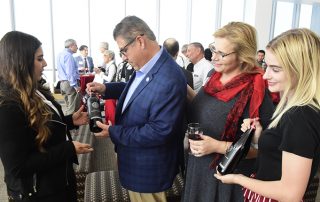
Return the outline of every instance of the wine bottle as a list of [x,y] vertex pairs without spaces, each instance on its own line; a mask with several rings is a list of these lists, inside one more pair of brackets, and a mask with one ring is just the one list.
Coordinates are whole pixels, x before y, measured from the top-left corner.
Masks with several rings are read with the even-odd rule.
[[238,164],[242,158],[246,156],[250,148],[252,136],[253,136],[253,128],[250,128],[242,134],[239,140],[235,142],[227,149],[226,153],[222,158],[217,168],[218,172],[223,175],[233,173]]
[[96,122],[98,121],[102,122],[102,118],[100,108],[100,104],[99,100],[96,96],[95,94],[91,94],[87,99],[87,108],[90,121],[90,131],[95,133],[100,132],[103,130],[97,126]]

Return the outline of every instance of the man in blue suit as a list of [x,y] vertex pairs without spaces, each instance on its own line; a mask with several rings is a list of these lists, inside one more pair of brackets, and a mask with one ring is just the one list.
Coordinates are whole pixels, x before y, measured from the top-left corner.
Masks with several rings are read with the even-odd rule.
[[165,202],[166,199],[164,191],[170,188],[182,162],[183,156],[183,138],[181,134],[183,113],[186,96],[187,85],[183,73],[178,65],[167,52],[167,51],[158,45],[155,35],[146,23],[136,16],[127,16],[114,28],[113,36],[119,47],[123,59],[128,61],[133,66],[135,70],[128,83],[108,83],[104,84],[92,83],[87,84],[87,91],[100,93],[106,99],[119,99],[117,104],[116,113],[116,124],[112,126],[110,121],[108,125],[98,122],[98,126],[102,128],[102,132],[94,134],[98,136],[109,136],[115,145],[115,149],[118,155],[118,164],[120,179],[122,186],[129,190],[129,194],[131,201],[143,201],[147,202],[158,201]]
[[79,49],[80,53],[80,55],[76,57],[75,56],[75,60],[78,66],[79,73],[93,72],[93,70],[94,66],[92,57],[88,56],[88,47],[85,45],[81,45]]

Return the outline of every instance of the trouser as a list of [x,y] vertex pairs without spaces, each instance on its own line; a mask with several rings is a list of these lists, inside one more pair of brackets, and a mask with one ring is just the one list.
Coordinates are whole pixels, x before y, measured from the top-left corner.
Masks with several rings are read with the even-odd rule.
[[74,87],[70,86],[70,82],[68,81],[62,81],[60,82],[60,86],[61,94],[63,95],[66,106],[64,112],[65,115],[68,115],[73,113],[79,109],[80,107],[81,101],[81,97],[80,93],[77,92]]
[[151,193],[141,193],[135,192],[128,190],[130,199],[130,201],[135,202],[167,202],[165,192]]

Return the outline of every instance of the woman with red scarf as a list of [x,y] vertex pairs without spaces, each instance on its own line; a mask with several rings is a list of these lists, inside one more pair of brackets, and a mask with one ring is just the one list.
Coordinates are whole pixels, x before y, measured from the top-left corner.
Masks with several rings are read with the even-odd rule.
[[[263,73],[260,68],[255,65],[255,54],[257,49],[256,40],[256,30],[251,26],[241,22],[231,22],[214,33],[215,42],[209,46],[213,54],[212,61],[214,65],[215,71],[204,86],[193,99],[190,105],[190,113],[191,117],[189,122],[199,122],[203,130],[202,140],[195,141],[189,140],[191,152],[195,155],[189,155],[188,160],[186,181],[183,202],[205,202],[209,201],[222,202],[228,202],[243,201],[242,191],[240,186],[223,184],[213,176],[215,172],[215,165],[220,158],[226,151],[233,141],[237,140],[242,133],[240,129],[243,119],[248,118],[259,117],[263,127],[266,127],[272,115],[274,107],[262,77]],[[237,168],[236,172],[248,175],[253,171],[255,159],[246,159],[241,161]]]

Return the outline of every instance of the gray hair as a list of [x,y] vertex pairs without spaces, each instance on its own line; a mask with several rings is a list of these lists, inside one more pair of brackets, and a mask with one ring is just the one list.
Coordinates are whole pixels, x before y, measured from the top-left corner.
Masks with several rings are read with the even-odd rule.
[[190,45],[200,49],[201,53],[204,53],[204,48],[202,44],[198,42],[193,42],[189,44],[190,47]]
[[141,19],[135,16],[127,16],[119,23],[116,26],[113,31],[113,36],[116,41],[116,38],[120,36],[124,38],[124,40],[129,41],[133,39],[139,35],[144,35],[149,39],[156,42],[156,38],[153,32],[147,24]]
[[115,56],[115,55],[114,51],[110,50],[105,50],[103,53],[103,55],[109,55],[110,56],[113,61]]
[[103,49],[107,50],[109,49],[109,45],[108,42],[101,42],[100,44],[100,48],[105,48]]
[[187,52],[188,44],[184,44],[181,49],[182,54],[183,53]]
[[65,48],[68,48],[73,45],[77,44],[75,40],[73,39],[68,39],[66,40],[64,46],[65,44]]

